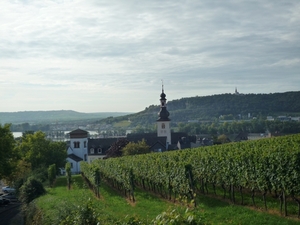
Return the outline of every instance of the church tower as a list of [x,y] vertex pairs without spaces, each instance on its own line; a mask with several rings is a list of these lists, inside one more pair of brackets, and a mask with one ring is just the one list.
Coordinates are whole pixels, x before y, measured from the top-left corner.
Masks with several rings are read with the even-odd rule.
[[169,112],[167,111],[166,104],[166,95],[164,92],[164,87],[162,83],[162,92],[160,96],[160,112],[158,113],[157,126],[157,136],[160,137],[165,137],[167,138],[166,142],[167,141],[166,145],[167,147],[170,143],[171,145],[171,132],[170,125]]

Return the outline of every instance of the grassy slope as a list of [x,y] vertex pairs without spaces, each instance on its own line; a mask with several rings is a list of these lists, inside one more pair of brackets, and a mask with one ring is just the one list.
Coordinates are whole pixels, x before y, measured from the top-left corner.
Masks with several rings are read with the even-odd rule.
[[104,216],[109,218],[113,218],[117,220],[121,220],[127,216],[137,216],[145,220],[150,220],[154,218],[166,209],[167,209],[170,204],[152,196],[142,192],[137,192],[136,197],[141,200],[134,204],[129,203],[128,201],[113,190],[111,190],[108,186],[104,185],[101,187],[100,192],[101,197],[100,200],[95,198],[90,190],[82,184],[82,180],[80,176],[74,176],[76,184],[72,186],[72,190],[68,191],[65,177],[61,177],[57,179],[56,186],[52,189],[48,189],[48,194],[39,198],[38,202],[38,206],[42,208],[45,213],[50,217],[54,217],[58,212],[59,214],[57,204],[64,205],[64,202],[69,202],[69,204],[74,204],[75,207],[81,204],[81,202],[86,202],[90,198],[92,199],[98,209]]
[[[148,193],[137,190],[136,195],[137,202],[134,204],[129,203],[129,202],[107,186],[103,185],[100,190],[101,198],[100,200],[94,198],[92,193],[82,184],[82,180],[80,176],[74,176],[76,185],[74,185],[72,190],[68,191],[66,188],[66,182],[64,177],[57,178],[56,187],[48,190],[48,194],[39,198],[38,201],[38,206],[42,208],[47,217],[52,218],[59,216],[60,211],[65,203],[71,204],[75,207],[90,198],[96,203],[95,205],[102,216],[108,218],[113,218],[116,220],[121,220],[128,216],[135,216],[142,219],[150,224],[151,220],[164,211],[171,208],[175,208],[174,204],[160,199]],[[202,196],[198,198],[199,204],[197,208],[203,215],[207,224],[281,224],[299,224],[300,222],[275,215],[271,215],[264,212],[258,212],[245,207],[237,206],[231,204],[217,199]]]

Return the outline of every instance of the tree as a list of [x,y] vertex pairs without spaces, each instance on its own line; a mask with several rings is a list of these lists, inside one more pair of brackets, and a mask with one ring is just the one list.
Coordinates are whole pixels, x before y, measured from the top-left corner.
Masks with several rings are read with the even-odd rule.
[[139,125],[138,124],[132,132],[133,133],[145,133],[145,128],[143,126]]
[[126,139],[122,138],[123,139],[120,139],[114,143],[112,145],[108,150],[106,153],[107,157],[107,158],[114,157],[118,157],[122,156],[122,149],[130,142]]
[[141,154],[150,153],[150,146],[148,146],[144,139],[142,141],[138,141],[138,143],[130,142],[122,149],[122,152],[124,156],[128,155],[132,155]]
[[31,164],[33,170],[43,167],[46,168],[52,164],[56,164],[57,169],[65,166],[65,159],[67,158],[66,145],[64,142],[54,142],[47,140],[45,135],[42,131],[38,131],[33,134],[29,133],[22,137],[21,141],[18,146],[19,153],[25,161]]
[[9,177],[12,173],[15,167],[14,166],[15,162],[14,158],[16,157],[14,150],[15,145],[15,141],[12,133],[10,130],[10,125],[6,123],[3,127],[0,123],[0,179],[4,177]]
[[16,160],[15,168],[14,172],[6,179],[11,182],[14,181],[14,185],[16,188],[17,189],[22,185],[24,181],[32,171],[31,168],[31,164],[27,162],[22,159],[17,161]]
[[223,135],[218,136],[217,141],[217,143],[221,143],[222,144],[227,143],[231,142],[230,141],[226,135],[225,134],[221,134]]
[[208,133],[212,135],[216,135],[217,133],[217,124],[216,123],[212,123],[208,128]]
[[49,142],[48,159],[49,159],[47,162],[48,165],[52,163],[54,163],[56,166],[56,174],[60,173],[59,172],[59,168],[63,168],[66,162],[67,154],[66,147],[66,143],[64,142],[57,142],[51,141]]
[[35,132],[31,130],[27,130],[22,133],[22,137],[26,137],[26,135],[31,134],[33,135],[34,133]]

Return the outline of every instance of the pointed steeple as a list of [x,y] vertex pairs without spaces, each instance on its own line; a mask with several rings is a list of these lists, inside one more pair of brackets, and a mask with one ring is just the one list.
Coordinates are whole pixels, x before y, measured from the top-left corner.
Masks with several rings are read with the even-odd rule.
[[166,108],[166,99],[167,101],[166,97],[165,99],[166,95],[164,92],[164,86],[162,82],[162,92],[160,96],[161,97],[160,100],[160,112],[158,114],[159,117],[157,121],[169,121],[171,120],[167,117],[169,117],[169,113]]

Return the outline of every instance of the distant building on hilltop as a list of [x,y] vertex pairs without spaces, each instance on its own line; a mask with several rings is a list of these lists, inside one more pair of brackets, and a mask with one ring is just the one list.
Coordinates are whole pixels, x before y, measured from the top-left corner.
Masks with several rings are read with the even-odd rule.
[[237,88],[235,88],[235,95],[239,95],[239,91],[238,93]]
[[238,91],[236,87],[235,90],[234,95],[245,95],[239,92]]

